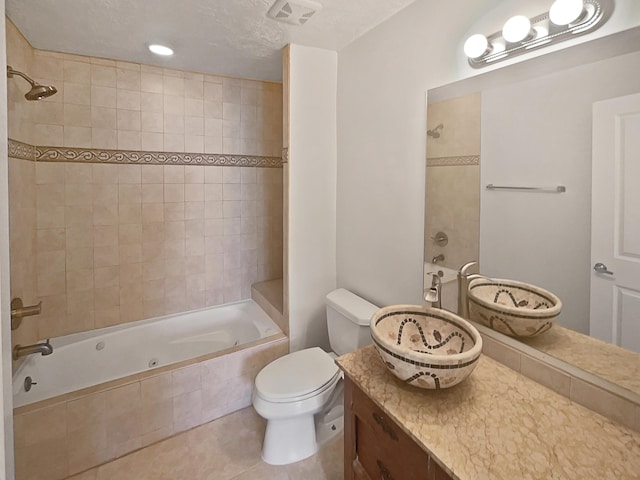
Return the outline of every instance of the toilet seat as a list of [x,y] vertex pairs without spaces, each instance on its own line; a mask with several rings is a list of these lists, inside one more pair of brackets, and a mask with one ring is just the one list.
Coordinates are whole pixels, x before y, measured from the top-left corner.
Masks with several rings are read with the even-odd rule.
[[339,370],[332,357],[320,348],[315,347],[291,353],[277,359],[262,369],[255,378],[255,385],[258,395],[269,402],[281,403],[296,402],[318,395],[335,384],[340,376]]

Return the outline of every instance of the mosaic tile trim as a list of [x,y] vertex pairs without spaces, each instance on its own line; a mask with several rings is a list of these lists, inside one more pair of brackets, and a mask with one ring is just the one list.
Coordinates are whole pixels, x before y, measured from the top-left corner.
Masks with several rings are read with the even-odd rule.
[[289,159],[289,149],[288,147],[284,147],[282,151],[282,160],[283,164],[288,163]]
[[8,138],[8,157],[26,160],[35,161],[36,155],[36,147],[32,145]]
[[[112,163],[119,164],[179,165],[231,166],[246,167],[281,168],[284,160],[279,157],[241,155],[164,152],[117,150],[63,147],[33,146],[9,139],[9,156],[29,160],[44,162]],[[10,152],[16,151],[15,155]]]
[[444,157],[439,157],[427,158],[427,166],[460,166],[475,165],[479,165],[480,161],[480,155],[472,155],[470,156]]

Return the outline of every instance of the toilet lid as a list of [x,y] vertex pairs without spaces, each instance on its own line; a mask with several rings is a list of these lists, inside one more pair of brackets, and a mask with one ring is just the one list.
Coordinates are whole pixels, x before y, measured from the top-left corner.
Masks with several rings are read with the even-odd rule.
[[255,385],[260,395],[267,399],[290,399],[306,395],[321,388],[335,377],[338,372],[338,368],[331,356],[318,347],[315,347],[291,353],[277,359],[266,366],[256,375]]

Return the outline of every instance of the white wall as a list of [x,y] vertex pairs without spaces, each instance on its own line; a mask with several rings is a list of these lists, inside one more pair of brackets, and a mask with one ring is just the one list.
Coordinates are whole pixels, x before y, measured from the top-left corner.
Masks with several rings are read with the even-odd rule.
[[[337,271],[338,285],[352,290],[379,305],[403,302],[422,303],[422,279],[426,126],[425,94],[428,89],[483,72],[467,68],[461,48],[469,32],[474,31],[477,23],[487,28],[487,17],[496,23],[495,13],[519,5],[531,8],[531,0],[452,0],[445,2],[419,0],[339,52],[338,87],[338,126]],[[640,24],[640,0],[617,0],[615,13],[605,31],[611,33]],[[600,33],[581,36],[576,42],[589,41]],[[508,18],[500,18],[498,26],[482,33],[491,34]],[[522,55],[514,61],[525,61],[530,56]]]
[[291,44],[290,51],[290,119],[289,172],[289,297],[290,339],[292,351],[312,346],[329,348],[324,301],[325,295],[336,287],[336,173],[337,151],[336,124],[337,52]]
[[[7,112],[7,82],[6,75],[1,75],[0,80],[0,133],[0,346],[0,372],[2,384],[2,394],[0,398],[0,427],[3,433],[0,437],[0,479],[14,479],[13,416],[12,381],[11,337],[10,322],[9,254],[8,177],[8,153],[7,139],[8,135]],[[0,24],[0,69],[6,72],[6,41],[5,24],[3,20]],[[0,18],[5,18],[5,0],[0,0]]]

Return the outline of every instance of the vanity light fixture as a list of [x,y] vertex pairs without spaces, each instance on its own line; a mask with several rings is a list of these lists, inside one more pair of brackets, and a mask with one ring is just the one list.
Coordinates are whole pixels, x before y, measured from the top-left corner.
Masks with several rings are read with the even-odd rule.
[[163,45],[157,44],[152,44],[148,46],[148,47],[151,52],[157,55],[164,56],[169,56],[173,55],[174,51],[169,47]]
[[470,65],[475,68],[481,68],[501,60],[531,51],[540,47],[564,41],[594,31],[605,23],[613,11],[614,0],[555,0],[550,7],[549,11],[531,18],[521,15],[514,16],[507,20],[502,30],[487,36],[480,34],[471,35],[464,44],[464,51]]

